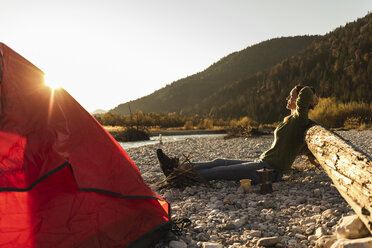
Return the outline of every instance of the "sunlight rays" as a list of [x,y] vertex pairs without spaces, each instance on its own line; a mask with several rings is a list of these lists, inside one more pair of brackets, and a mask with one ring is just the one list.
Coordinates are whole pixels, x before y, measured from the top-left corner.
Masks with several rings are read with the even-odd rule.
[[55,88],[51,88],[51,94],[49,102],[48,112],[47,121],[47,122],[49,126],[52,115],[53,108],[54,102],[54,98],[55,90],[56,90]]
[[50,97],[48,109],[47,122],[49,126],[52,117],[53,111],[54,101],[55,95],[55,91],[62,89],[61,84],[60,86],[59,81],[54,79],[49,76],[46,76],[49,74],[45,74],[44,77],[44,84],[48,87],[50,88]]
[[44,77],[44,84],[49,87],[54,91],[56,89],[62,88],[62,87],[58,79],[54,78],[49,74],[45,74]]

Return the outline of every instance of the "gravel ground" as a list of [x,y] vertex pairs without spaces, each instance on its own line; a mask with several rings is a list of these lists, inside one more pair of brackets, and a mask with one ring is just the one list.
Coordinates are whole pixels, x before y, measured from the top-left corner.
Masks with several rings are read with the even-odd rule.
[[[128,149],[127,152],[139,168],[145,181],[161,196],[171,204],[172,212],[172,217],[186,217],[192,221],[192,226],[179,237],[171,236],[157,244],[156,247],[203,247],[203,243],[210,242],[220,244],[224,247],[258,247],[257,242],[264,237],[279,237],[279,241],[275,247],[315,247],[315,243],[319,236],[330,234],[334,231],[334,227],[342,216],[354,214],[352,210],[338,192],[327,175],[320,169],[311,164],[304,156],[299,156],[294,163],[290,172],[284,175],[283,181],[273,184],[274,193],[263,195],[259,193],[259,186],[252,186],[251,190],[246,194],[236,181],[215,181],[211,183],[212,187],[200,185],[183,188],[159,189],[154,184],[164,179],[158,164],[156,156],[156,149],[161,147],[167,155],[176,156],[190,155],[192,161],[208,161],[217,158],[222,158],[256,160],[262,152],[269,148],[273,140],[273,135],[265,135],[260,137],[250,138],[238,138],[226,140],[222,138],[200,138]],[[341,136],[350,141],[358,148],[368,155],[372,155],[372,129],[363,131],[337,131]]]

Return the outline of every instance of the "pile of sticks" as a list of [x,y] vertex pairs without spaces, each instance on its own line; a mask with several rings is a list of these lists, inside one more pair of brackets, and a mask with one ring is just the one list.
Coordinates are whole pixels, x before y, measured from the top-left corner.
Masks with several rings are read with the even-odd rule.
[[166,178],[166,179],[156,184],[158,186],[160,186],[160,188],[181,188],[193,185],[197,185],[204,184],[208,186],[210,186],[209,182],[199,175],[196,169],[196,166],[191,163],[190,159],[190,155],[187,156],[183,154],[184,160],[175,168],[173,170]]

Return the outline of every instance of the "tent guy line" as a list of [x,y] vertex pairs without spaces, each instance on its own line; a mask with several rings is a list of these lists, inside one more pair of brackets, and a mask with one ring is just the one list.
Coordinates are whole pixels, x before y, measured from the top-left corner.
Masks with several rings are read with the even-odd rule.
[[[59,171],[68,165],[73,175],[73,173],[72,168],[70,162],[66,162],[64,163],[53,170],[49,172],[42,176],[38,179],[32,184],[28,187],[24,188],[9,188],[3,187],[5,188],[0,188],[0,192],[4,192],[8,191],[8,192],[12,191],[17,192],[24,192],[29,191],[35,187],[35,186],[41,182]],[[149,196],[128,196],[124,195],[114,192],[106,190],[90,188],[80,188],[78,189],[82,191],[89,192],[102,193],[107,194],[125,199],[147,199],[162,200],[160,199],[155,197]]]
[[42,176],[33,183],[28,187],[24,188],[20,188],[8,187],[0,188],[0,192],[6,192],[10,191],[19,192],[24,192],[29,191],[35,187],[38,184],[50,176],[56,173],[65,167],[69,165],[71,165],[67,162],[64,163],[53,170],[49,171],[49,172]]

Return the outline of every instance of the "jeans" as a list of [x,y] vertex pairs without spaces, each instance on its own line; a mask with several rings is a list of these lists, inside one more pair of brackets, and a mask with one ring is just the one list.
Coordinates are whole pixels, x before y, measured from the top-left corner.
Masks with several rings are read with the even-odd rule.
[[[241,160],[217,159],[209,162],[204,162],[192,163],[196,168],[197,172],[206,180],[216,180],[221,179],[228,180],[232,180],[251,179],[253,184],[257,184],[261,181],[256,171],[257,170],[265,168],[269,169],[273,169],[269,164],[263,161],[256,162]],[[280,180],[282,176],[282,172],[274,169],[274,171],[272,174],[272,181],[275,182]]]

